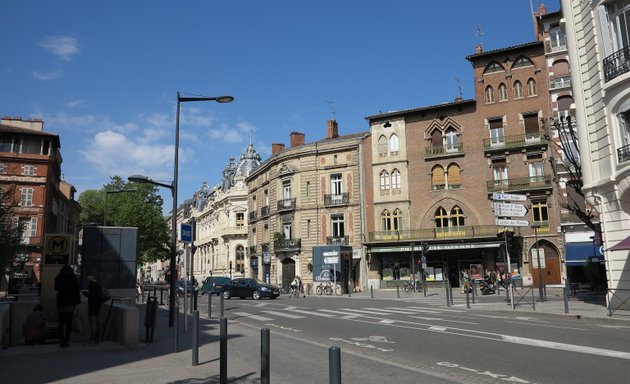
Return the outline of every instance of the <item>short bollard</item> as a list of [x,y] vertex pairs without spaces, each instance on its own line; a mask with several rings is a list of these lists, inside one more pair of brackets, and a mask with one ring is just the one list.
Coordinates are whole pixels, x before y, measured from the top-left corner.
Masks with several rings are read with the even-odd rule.
[[449,290],[449,294],[450,304],[453,305],[454,303],[452,288],[453,287],[449,285],[451,284],[448,285]]
[[373,286],[370,286],[370,295],[373,300],[374,297],[373,290]]
[[157,299],[154,295],[147,298],[147,303],[145,311],[145,319],[144,323],[146,332],[145,339],[146,342],[153,342],[154,335],[155,331],[157,312]]
[[445,280],[444,287],[445,287],[445,291],[446,303],[449,308],[450,306],[449,289],[449,284],[448,280]]
[[212,295],[210,292],[208,295],[208,318],[211,318],[212,316]]
[[473,286],[472,295],[472,303],[475,304],[475,299],[477,292],[477,285],[475,279],[472,279],[472,288]]
[[225,317],[221,317],[220,320],[220,384],[227,384],[228,351],[227,350],[227,320]]
[[173,330],[174,334],[173,341],[173,350],[174,352],[178,352],[179,338],[179,319],[180,315],[179,311],[178,302],[179,301],[175,300],[174,315],[174,325]]
[[160,291],[160,305],[164,305],[163,298],[163,289],[161,286]]
[[341,384],[341,367],[340,348],[336,346],[329,347],[329,384]]
[[193,316],[193,323],[192,356],[192,366],[198,365],[199,351],[199,311],[194,311]]
[[223,318],[224,316],[224,302],[225,300],[223,294],[221,294],[220,299],[220,318]]
[[568,301],[569,297],[569,292],[570,292],[568,283],[563,287],[563,291],[564,309],[564,313],[569,313],[569,305]]
[[397,298],[400,298],[400,288],[398,284],[396,288],[397,294]]
[[466,289],[466,300],[467,308],[470,309],[470,293],[468,289]]
[[264,327],[261,331],[261,384],[270,384],[270,330]]

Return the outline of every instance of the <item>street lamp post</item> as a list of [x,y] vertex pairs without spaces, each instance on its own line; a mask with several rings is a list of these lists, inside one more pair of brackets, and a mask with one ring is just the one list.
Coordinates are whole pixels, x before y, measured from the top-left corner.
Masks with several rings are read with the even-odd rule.
[[538,279],[539,291],[540,301],[544,303],[544,287],[542,269],[539,249],[538,236],[537,232],[540,227],[540,223],[533,223],[530,227],[534,229],[535,234],[536,250],[537,255],[538,273]]
[[129,192],[129,193],[138,191],[134,188],[130,188],[132,189],[114,190],[105,190],[104,208],[103,217],[103,226],[107,225],[106,219],[107,215],[108,201],[108,195],[110,194],[125,193]]

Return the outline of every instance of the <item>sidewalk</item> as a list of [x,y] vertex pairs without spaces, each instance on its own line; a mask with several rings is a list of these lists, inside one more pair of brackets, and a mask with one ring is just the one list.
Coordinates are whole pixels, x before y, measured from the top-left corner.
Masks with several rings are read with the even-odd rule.
[[[168,311],[166,306],[159,307],[154,343],[144,343],[144,306],[140,305],[141,311],[139,332],[142,342],[136,347],[126,347],[108,341],[97,345],[77,341],[74,333],[69,348],[61,348],[55,343],[38,346],[14,346],[0,352],[0,373],[4,382],[51,383],[96,383],[111,382],[140,384],[175,383],[219,383],[219,321],[215,318],[207,319],[204,313],[200,314],[200,334],[199,365],[192,367],[191,338],[192,320],[189,319],[188,333],[179,332],[179,352],[173,352],[173,329],[168,327]],[[609,318],[604,296],[581,292],[569,299],[569,314],[565,313],[562,289],[552,288],[547,289],[547,301],[539,302],[537,289],[533,290],[535,309],[521,300],[514,311],[507,302],[504,290],[500,295],[476,296],[474,304],[470,295],[470,309],[467,309],[466,295],[453,288],[453,308],[473,311],[498,312],[523,316],[543,316],[571,318],[577,321],[630,321],[630,310],[619,310]],[[230,323],[228,331],[229,337],[228,347],[229,353],[228,382],[248,383],[259,383],[259,360],[251,358],[259,353],[260,331]],[[426,298],[423,293],[406,293],[393,290],[374,290],[372,299],[370,291],[352,294],[350,300],[383,300],[422,303],[447,309],[445,292],[443,288],[428,289]],[[291,383],[291,375],[273,375],[273,382],[277,384]],[[314,296],[324,301],[349,296]],[[517,290],[522,296],[526,291],[531,302],[532,292],[526,288]],[[271,348],[279,348],[280,342],[275,338]],[[320,354],[312,358],[322,359]],[[517,293],[515,303],[520,299]]]

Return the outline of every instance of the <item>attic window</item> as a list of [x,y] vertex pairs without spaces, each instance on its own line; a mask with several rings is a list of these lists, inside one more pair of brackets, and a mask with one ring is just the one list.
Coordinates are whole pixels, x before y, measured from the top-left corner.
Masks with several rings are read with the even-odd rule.
[[484,74],[488,74],[493,73],[505,71],[505,70],[499,63],[495,62],[491,62],[491,63],[487,65],[484,71]]
[[521,56],[516,60],[512,66],[512,68],[517,68],[529,66],[533,66],[534,65],[532,61],[529,59],[525,57]]

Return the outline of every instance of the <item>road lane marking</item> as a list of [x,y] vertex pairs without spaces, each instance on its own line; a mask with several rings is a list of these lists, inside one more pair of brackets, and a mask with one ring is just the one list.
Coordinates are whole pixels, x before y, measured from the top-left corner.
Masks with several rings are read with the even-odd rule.
[[336,316],[335,315],[327,313],[322,313],[316,310],[314,310],[308,311],[304,310],[295,309],[290,312],[295,312],[304,314],[317,316],[329,318],[333,318]]
[[478,323],[467,321],[450,320],[441,318],[428,317],[412,316],[410,317],[413,318],[422,320],[437,321],[448,322],[464,324],[473,325],[480,325],[480,323]]
[[517,344],[553,349],[588,354],[626,359],[630,360],[630,353],[626,352],[600,348],[571,344],[534,339],[525,338],[516,336],[502,335],[501,334],[502,340]]
[[304,316],[296,315],[291,314],[279,311],[266,310],[261,312],[271,314],[273,315],[287,318],[292,319],[301,319],[305,318]]
[[379,315],[386,316],[384,315],[389,315],[392,313],[381,312],[371,311],[358,309],[348,308],[339,308],[344,311],[348,311],[362,313],[373,315]]
[[544,324],[527,322],[511,321],[506,321],[506,323],[516,324],[523,325],[528,325],[538,327],[543,327],[560,329],[575,330],[583,331],[587,331],[587,329],[583,328],[572,327],[555,325]]
[[389,313],[404,314],[413,314],[415,313],[399,308],[392,309],[376,308],[372,308],[368,307],[363,309],[369,310],[380,311]]
[[252,314],[244,312],[233,312],[233,315],[239,316],[260,321],[271,321],[274,319],[266,317]]

